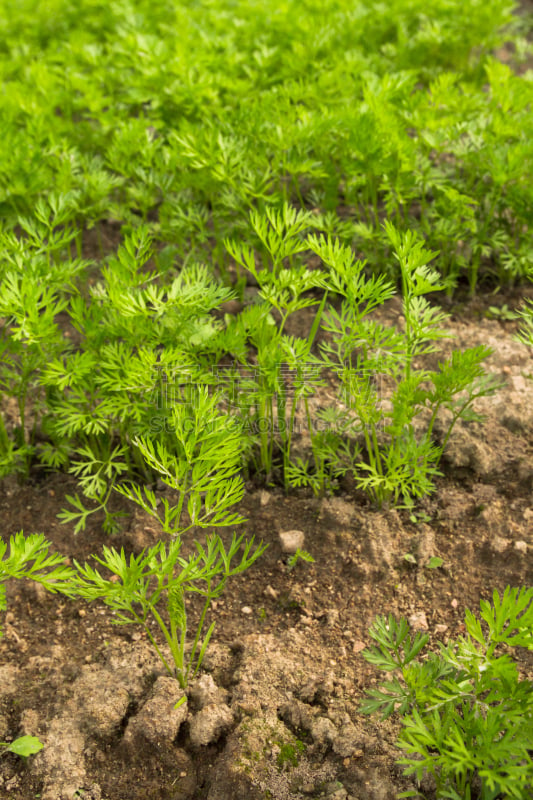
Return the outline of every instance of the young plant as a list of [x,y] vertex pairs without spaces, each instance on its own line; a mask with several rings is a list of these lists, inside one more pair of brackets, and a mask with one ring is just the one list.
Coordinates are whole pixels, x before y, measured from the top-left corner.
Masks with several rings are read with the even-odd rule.
[[287,567],[288,571],[292,571],[295,568],[299,561],[303,561],[309,563],[315,563],[314,557],[308,552],[299,548],[297,548],[296,552],[292,555],[290,557],[287,562]]
[[40,751],[43,747],[43,745],[37,737],[26,735],[16,739],[9,743],[4,742],[0,742],[0,755],[4,755],[10,753],[26,758]]
[[[401,234],[389,223],[385,223],[385,230],[394,248],[401,272],[403,324],[397,328],[379,323],[370,317],[370,313],[394,294],[394,288],[382,277],[365,277],[364,264],[356,260],[350,248],[328,239],[310,238],[310,246],[331,269],[329,287],[344,297],[340,311],[329,309],[323,328],[331,334],[332,340],[322,345],[325,365],[337,374],[341,385],[341,396],[337,414],[343,427],[351,420],[351,437],[358,436],[364,443],[365,460],[358,458],[355,446],[352,470],[357,484],[379,507],[387,504],[412,506],[415,499],[431,492],[442,453],[457,421],[479,419],[472,406],[478,397],[493,394],[501,384],[484,373],[481,363],[492,351],[484,346],[455,352],[435,370],[423,369],[419,360],[438,351],[438,341],[449,335],[442,327],[447,318],[445,313],[431,306],[426,295],[444,288],[438,274],[428,266],[435,254],[427,250],[412,232]],[[433,442],[433,431],[441,410],[448,411],[445,430],[440,445]]]
[[[327,291],[320,301],[310,294],[311,290],[323,287],[323,274],[317,270],[312,272],[297,261],[297,256],[309,247],[303,234],[314,222],[309,212],[298,212],[285,203],[279,211],[268,206],[264,216],[254,211],[251,215],[251,223],[262,249],[263,267],[257,269],[255,253],[251,246],[225,241],[226,248],[237,264],[250,272],[258,283],[261,301],[248,309],[228,327],[227,340],[230,347],[237,331],[241,334],[237,341],[247,340],[256,354],[252,377],[240,383],[238,402],[242,412],[247,413],[250,430],[256,430],[259,443],[259,467],[268,476],[272,473],[276,443],[281,451],[285,486],[289,486],[289,471],[297,408],[299,403],[315,391],[320,382],[319,360],[311,353],[327,297]],[[318,306],[309,336],[305,339],[286,335],[284,331],[289,317],[296,312],[314,305]],[[249,354],[242,347],[236,354],[247,365]]]
[[352,469],[354,460],[360,455],[360,447],[351,437],[354,432],[354,425],[348,414],[343,415],[337,406],[316,410],[313,418],[310,406],[309,399],[305,396],[304,403],[313,459],[299,456],[288,465],[288,477],[291,487],[305,486],[311,488],[315,496],[320,497],[338,488],[338,480]]
[[503,304],[502,306],[490,306],[487,311],[485,316],[490,319],[496,319],[504,321],[513,321],[519,318],[519,314],[515,311],[509,308],[507,304]]
[[[397,744],[406,753],[397,761],[405,767],[404,774],[414,775],[418,782],[425,776],[431,776],[438,799],[454,800],[494,800],[498,797],[522,800],[533,791],[533,682],[521,676],[511,654],[512,648],[533,648],[533,589],[507,587],[501,596],[494,590],[492,603],[481,601],[481,620],[467,610],[465,616],[466,635],[444,645],[438,642],[439,650],[420,656],[429,639],[427,634],[411,634],[406,619],[378,617],[370,629],[370,634],[377,644],[362,653],[366,660],[393,676],[379,688],[370,690],[361,708],[363,713],[379,713],[384,720],[396,712],[401,716],[402,729]],[[413,790],[402,793],[399,797],[422,797],[421,793]]]
[[[253,539],[245,543],[242,551],[243,537],[234,536],[227,550],[220,537],[208,535],[205,547],[195,541],[195,550],[187,559],[180,555],[183,540],[179,537],[169,544],[160,542],[137,556],[126,557],[124,550],[104,547],[102,558],[93,557],[110,575],[106,576],[88,564],[82,566],[76,563],[79,577],[72,583],[75,594],[89,601],[100,599],[115,612],[114,622],[119,625],[135,624],[143,628],[169,674],[178,680],[180,686],[183,690],[199,670],[215,626],[214,621],[204,633],[207,614],[212,601],[221,596],[229,579],[247,570],[267,548],[262,543],[254,549]],[[190,642],[190,628],[186,605],[189,593],[199,594],[205,600],[199,619],[193,629],[194,634]],[[155,620],[170,653],[170,659],[154,635],[150,623]]]
[[173,505],[166,496],[159,500],[151,489],[131,483],[115,487],[118,492],[138,505],[159,522],[164,532],[173,536],[181,536],[193,527],[226,526],[243,523],[243,516],[228,510],[243,498],[244,485],[240,474],[243,444],[242,428],[237,419],[218,410],[219,396],[215,393],[209,394],[207,387],[191,388],[182,397],[182,402],[175,402],[171,420],[171,433],[172,449],[147,437],[140,437],[134,441],[147,464],[178,497]]
[[232,292],[217,285],[204,267],[192,264],[170,282],[165,277],[145,269],[152,255],[152,240],[143,225],[126,237],[117,254],[102,268],[102,280],[90,287],[88,299],[79,294],[70,303],[71,321],[81,337],[80,348],[49,361],[42,378],[47,390],[48,412],[43,423],[50,440],[42,448],[42,458],[51,467],[68,466],[70,472],[77,476],[84,497],[92,502],[88,505],[77,495],[72,499],[76,510],[62,519],[76,522],[76,532],[84,528],[89,514],[104,510],[106,530],[115,530],[117,516],[107,508],[114,486],[120,477],[141,477],[148,483],[153,476],[133,442],[140,436],[173,450],[172,409],[175,403],[188,402],[181,396],[183,385],[214,382],[212,349],[220,326],[209,314],[219,303],[232,297]]
[[[35,451],[36,435],[44,398],[39,386],[41,376],[50,361],[65,348],[65,341],[57,323],[57,316],[67,308],[65,269],[50,265],[43,253],[24,252],[18,247],[8,252],[11,237],[4,237],[2,255],[7,263],[0,271],[0,395],[13,397],[16,403],[19,419],[14,431],[13,439],[9,439],[4,420],[0,413],[0,475],[15,471],[28,475],[31,457]],[[84,265],[71,263],[71,277]]]
[[[164,532],[174,537],[170,545],[160,542],[137,556],[126,557],[124,552],[104,547],[103,558],[95,558],[98,563],[113,574],[110,578],[88,565],[77,565],[78,577],[73,581],[71,591],[88,600],[101,599],[117,613],[117,624],[137,624],[143,627],[169,673],[175,677],[183,689],[199,669],[214,628],[214,622],[204,634],[204,625],[212,600],[220,596],[230,578],[247,570],[267,548],[262,543],[254,549],[252,540],[243,543],[243,537],[234,536],[228,550],[218,535],[208,536],[205,547],[195,540],[193,553],[187,558],[180,556],[184,533],[192,529],[238,524],[244,521],[243,516],[228,510],[243,498],[244,486],[239,474],[242,454],[242,431],[235,418],[218,411],[219,396],[208,394],[207,386],[186,393],[187,402],[175,404],[172,417],[174,445],[171,453],[162,443],[154,443],[150,438],[140,438],[134,442],[149,466],[173,492],[174,504],[165,496],[159,500],[151,489],[133,483],[116,487],[117,491],[138,505],[159,522]],[[190,593],[200,594],[204,599],[203,608],[196,626],[191,648],[187,649],[189,630],[185,596]],[[171,654],[169,661],[150,629],[150,619],[155,620]],[[164,620],[163,605],[168,613],[169,622]]]

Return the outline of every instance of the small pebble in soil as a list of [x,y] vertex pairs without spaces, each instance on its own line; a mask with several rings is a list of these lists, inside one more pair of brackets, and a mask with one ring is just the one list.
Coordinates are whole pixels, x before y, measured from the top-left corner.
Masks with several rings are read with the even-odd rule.
[[280,532],[279,537],[282,551],[288,554],[292,554],[296,553],[298,549],[303,549],[305,540],[305,534],[299,530],[290,530],[288,531]]
[[246,614],[244,615],[249,615],[253,613],[251,608],[249,606],[245,606],[241,608],[241,613]]
[[428,628],[427,618],[425,612],[421,611],[413,614],[409,617],[409,622],[411,626],[414,630],[427,630]]
[[326,615],[327,625],[331,626],[335,625],[338,621],[339,617],[339,613],[338,609],[334,608],[327,609]]

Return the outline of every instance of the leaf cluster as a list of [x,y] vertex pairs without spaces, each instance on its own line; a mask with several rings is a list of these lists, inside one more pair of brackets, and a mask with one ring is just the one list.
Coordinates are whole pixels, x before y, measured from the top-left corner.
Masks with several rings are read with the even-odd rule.
[[[119,552],[114,548],[104,547],[102,557],[95,557],[96,562],[104,568],[104,572],[88,564],[76,565],[78,572],[70,591],[89,601],[100,599],[114,612],[114,622],[119,625],[136,624],[143,628],[170,675],[176,678],[182,688],[186,688],[188,681],[198,672],[215,626],[214,621],[204,634],[204,622],[212,600],[221,596],[229,579],[246,571],[267,548],[262,544],[254,548],[254,539],[243,542],[243,537],[234,536],[227,550],[220,536],[208,536],[205,547],[195,540],[193,552],[187,557],[181,556],[182,538],[178,537],[168,544],[161,541],[152,547],[128,558],[123,549]],[[189,593],[199,594],[205,601],[190,649],[186,650],[189,628],[186,603]],[[157,641],[150,626],[151,620],[156,622],[170,653],[170,658]],[[163,618],[162,603],[166,605],[167,620]]]
[[4,583],[10,579],[29,579],[39,583],[50,592],[64,592],[68,593],[71,580],[74,574],[74,570],[66,565],[64,557],[58,553],[50,553],[50,544],[45,538],[43,534],[35,534],[25,537],[22,531],[10,537],[9,544],[0,539],[0,612],[6,611],[6,595]]
[[[362,654],[368,661],[392,676],[377,689],[370,690],[361,710],[365,713],[379,713],[383,719],[396,712],[400,715],[402,727],[397,745],[405,752],[398,762],[404,766],[406,775],[414,775],[418,782],[427,774],[433,778],[437,797],[453,800],[493,800],[497,797],[524,798],[533,787],[533,762],[531,748],[533,729],[533,684],[521,676],[510,651],[513,647],[533,649],[533,589],[507,587],[502,595],[494,590],[492,603],[482,600],[480,618],[467,609],[465,616],[466,634],[422,656],[422,652],[429,640],[428,634],[411,633],[405,619],[378,617],[369,632],[376,644]],[[419,796],[419,792],[406,792],[402,796]]]

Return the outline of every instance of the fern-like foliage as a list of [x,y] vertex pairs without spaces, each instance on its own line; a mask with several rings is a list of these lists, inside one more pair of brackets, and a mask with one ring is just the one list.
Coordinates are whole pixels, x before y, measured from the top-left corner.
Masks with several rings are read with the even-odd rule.
[[[508,588],[501,594],[494,590],[492,602],[481,601],[480,619],[467,609],[465,616],[466,635],[445,645],[439,643],[439,652],[419,657],[430,637],[417,633],[412,637],[405,619],[378,617],[369,632],[377,644],[362,653],[365,658],[380,669],[395,674],[378,688],[370,691],[361,708],[364,713],[380,713],[383,719],[396,712],[401,716],[402,728],[397,745],[405,752],[398,762],[405,767],[405,775],[414,775],[418,782],[427,774],[433,777],[437,798],[452,800],[493,800],[497,797],[523,800],[533,793],[533,682],[521,676],[508,650],[513,647],[533,648],[533,588]],[[421,796],[417,791],[409,791],[400,797]]]

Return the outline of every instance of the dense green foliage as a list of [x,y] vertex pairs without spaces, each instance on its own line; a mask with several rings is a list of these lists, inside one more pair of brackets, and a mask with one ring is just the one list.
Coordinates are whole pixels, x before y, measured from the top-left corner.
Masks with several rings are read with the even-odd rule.
[[46,225],[35,206],[40,199],[45,214],[60,202],[63,227],[80,254],[92,228],[102,242],[100,223],[112,220],[136,227],[140,220],[148,221],[153,234],[184,262],[208,254],[224,273],[230,266],[221,243],[225,235],[253,236],[248,221],[248,210],[285,200],[313,208],[319,226],[353,244],[377,269],[387,268],[389,245],[378,224],[385,214],[401,227],[418,229],[440,253],[438,269],[453,282],[465,273],[474,289],[481,269],[503,282],[523,273],[532,253],[525,228],[532,206],[533,134],[531,74],[518,75],[494,58],[495,48],[512,39],[517,59],[526,49],[508,0],[471,0],[467,2],[403,0],[388,3],[327,0],[287,3],[221,0],[150,3],[140,0],[105,3],[96,0],[40,2],[23,0],[0,13],[0,66],[3,89],[0,118],[3,146],[0,199],[6,232],[20,225],[32,241]]
[[[265,549],[234,535],[229,546],[213,534],[182,557],[183,535],[197,528],[229,526],[244,521],[232,508],[244,495],[243,472],[324,493],[349,473],[374,503],[409,506],[432,490],[442,454],[456,421],[477,419],[474,400],[499,389],[481,365],[490,350],[475,347],[428,364],[445,332],[446,315],[428,300],[427,294],[514,283],[532,274],[533,74],[521,68],[529,53],[528,25],[511,0],[368,0],[181,0],[79,0],[0,2],[0,214],[0,475],[28,476],[32,467],[69,470],[80,486],[60,517],[78,533],[92,512],[103,511],[105,530],[114,532],[122,512],[110,507],[115,490],[156,518],[167,539],[134,556],[106,547],[97,564],[69,568],[40,535],[0,542],[0,612],[6,608],[2,582],[13,576],[37,580],[49,589],[107,602],[118,623],[143,626],[168,670],[184,687],[200,666],[214,628],[203,629],[209,608],[231,577],[248,569]],[[401,669],[405,686],[394,678],[366,709],[409,712],[401,738],[409,773],[432,773],[440,797],[469,799],[472,780],[479,780],[483,800],[518,794],[531,778],[531,693],[506,655],[495,655],[495,644],[531,642],[531,605],[510,640],[501,634],[500,618],[532,595],[512,592],[481,609],[489,634],[467,615],[468,636],[424,662],[413,661],[426,639],[410,640],[405,623],[377,622],[372,634],[382,648],[369,657],[385,670]],[[402,323],[385,327],[371,315],[400,289]],[[333,406],[317,409],[312,401],[328,375],[338,392]],[[191,628],[184,605],[189,591],[202,595],[203,609]],[[1,747],[26,756],[41,747],[31,736]],[[287,332],[297,313],[311,310],[305,336]],[[531,309],[525,309],[521,338],[533,342]],[[303,418],[308,458],[294,453]],[[168,485],[173,500],[156,496],[156,480]],[[312,557],[299,549],[288,566]],[[153,636],[148,620],[155,619],[162,641]],[[225,303],[243,301],[234,314]],[[504,729],[511,714],[514,734]]]
[[[437,410],[451,409],[453,420],[470,415],[473,398],[496,388],[484,382],[481,350],[442,364],[430,372],[411,370],[414,355],[431,352],[430,332],[440,335],[424,292],[449,291],[465,279],[473,292],[481,279],[501,284],[525,276],[532,256],[527,224],[532,212],[533,130],[531,73],[513,70],[527,53],[526,23],[506,0],[424,3],[420,0],[363,3],[334,0],[301,3],[215,2],[113,2],[56,0],[48,3],[22,2],[0,14],[1,128],[4,144],[0,166],[0,390],[11,411],[0,419],[0,472],[27,475],[32,464],[67,469],[77,477],[82,494],[63,518],[82,528],[90,509],[105,509],[107,529],[116,527],[116,515],[108,510],[112,488],[125,478],[151,482],[157,472],[137,443],[160,448],[177,463],[190,456],[175,434],[175,404],[191,406],[191,386],[217,387],[217,401],[241,431],[241,465],[270,479],[279,464],[283,486],[309,484],[317,494],[331,489],[348,471],[376,503],[407,502],[430,491],[447,434],[437,443],[432,435]],[[387,335],[366,316],[401,287],[408,329]],[[332,369],[343,392],[347,414],[326,409],[317,430],[310,398]],[[311,438],[309,459],[293,456],[299,407],[303,407]],[[308,336],[288,336],[289,317],[314,306]],[[393,383],[393,411],[384,411],[374,389],[384,376]],[[247,302],[237,315],[225,314],[223,303],[236,297]],[[427,410],[431,419],[415,434],[414,418]],[[505,57],[512,67],[495,57],[506,41]],[[259,286],[251,301],[246,282]],[[420,250],[428,254],[423,265],[415,263]]]

